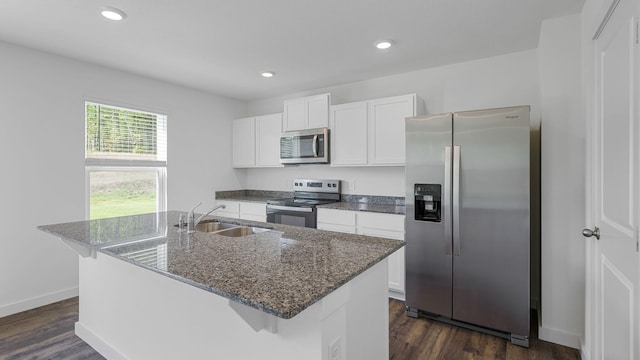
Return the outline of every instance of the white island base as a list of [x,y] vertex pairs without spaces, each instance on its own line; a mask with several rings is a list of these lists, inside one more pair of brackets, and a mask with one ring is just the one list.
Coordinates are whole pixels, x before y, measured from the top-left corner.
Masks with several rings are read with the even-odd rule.
[[98,252],[96,258],[80,258],[79,280],[80,290],[79,320],[75,329],[77,335],[108,359],[279,359],[332,360],[389,359],[387,263],[386,259],[377,264],[290,319],[281,319],[193,286]]

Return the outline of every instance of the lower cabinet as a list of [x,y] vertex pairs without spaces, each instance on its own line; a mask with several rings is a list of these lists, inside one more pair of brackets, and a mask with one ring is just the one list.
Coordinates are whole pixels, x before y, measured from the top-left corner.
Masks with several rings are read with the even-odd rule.
[[[317,221],[317,227],[318,229],[386,238],[404,240],[404,215],[352,211],[318,208]],[[389,296],[397,299],[404,300],[405,296],[405,251],[403,247],[388,257],[388,266]]]
[[225,204],[225,208],[216,211],[211,215],[216,215],[226,217],[246,220],[255,221],[266,222],[266,204],[225,200],[218,200],[215,202],[219,205]]

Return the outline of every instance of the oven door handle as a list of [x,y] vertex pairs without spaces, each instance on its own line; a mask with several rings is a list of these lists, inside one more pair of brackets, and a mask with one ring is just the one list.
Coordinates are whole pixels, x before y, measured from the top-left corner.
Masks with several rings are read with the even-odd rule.
[[297,212],[304,212],[309,213],[313,212],[313,208],[305,207],[292,207],[276,205],[267,205],[267,210],[279,210]]

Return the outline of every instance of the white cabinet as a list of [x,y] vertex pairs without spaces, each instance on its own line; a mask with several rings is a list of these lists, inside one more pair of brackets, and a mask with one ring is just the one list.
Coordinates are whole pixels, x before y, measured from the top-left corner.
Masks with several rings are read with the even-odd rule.
[[356,212],[351,211],[317,208],[317,229],[347,233],[356,234]]
[[268,115],[256,117],[255,123],[256,145],[256,167],[278,167],[283,165],[280,162],[280,137],[282,130],[282,114],[278,114]]
[[251,167],[255,166],[255,154],[256,150],[255,145],[255,117],[248,117],[250,118],[234,119],[232,125],[232,167]]
[[238,119],[233,120],[232,149],[232,167],[237,168],[262,167],[277,167],[282,166],[279,162],[279,140],[282,129],[282,114],[268,115]]
[[258,203],[241,202],[239,208],[240,216],[239,214],[240,219],[255,221],[266,222],[266,204]]
[[330,94],[329,93],[284,101],[283,131],[288,131],[328,127],[329,117],[329,112]]
[[373,100],[368,102],[368,121],[369,143],[370,148],[369,153],[369,163],[373,165],[405,165],[405,117],[416,116],[416,94]]
[[368,139],[367,124],[367,102],[357,102],[353,103],[331,106],[330,113],[330,117],[331,141],[330,145],[331,153],[331,166],[350,165],[367,165],[367,143]]
[[331,143],[331,166],[361,166],[365,165],[378,166],[401,166],[405,164],[405,118],[417,115],[417,98],[415,94],[406,95],[332,106],[330,111]]
[[216,200],[216,205],[225,205],[225,209],[218,209],[210,215],[219,216],[233,218],[239,218],[239,209],[240,203],[236,201],[220,200]]
[[[357,233],[363,235],[382,237],[404,241],[404,215],[361,212],[358,215],[358,220]],[[405,267],[404,246],[388,257],[388,277],[390,296],[404,300],[405,286]]]
[[[363,212],[318,208],[317,217],[317,229],[387,238],[399,240],[404,240],[404,215]],[[388,276],[389,296],[397,299],[404,300],[405,288],[405,251],[403,247],[388,257]]]
[[224,204],[226,208],[217,210],[211,215],[254,221],[266,222],[266,204],[260,203],[244,202],[228,200],[217,200],[215,204],[220,205]]

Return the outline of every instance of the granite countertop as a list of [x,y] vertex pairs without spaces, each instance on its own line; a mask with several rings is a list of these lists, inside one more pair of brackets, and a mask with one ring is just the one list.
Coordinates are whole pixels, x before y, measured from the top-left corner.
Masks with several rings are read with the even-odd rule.
[[[334,232],[298,227],[209,216],[208,218],[230,223],[268,228],[273,230],[240,237],[227,237],[210,233],[198,232],[190,235],[180,231],[174,226],[178,221],[179,211],[166,212],[107,219],[39,226],[38,229],[74,243],[123,260],[285,319],[291,318],[388,256],[404,245],[403,241]],[[138,255],[145,251],[155,252],[154,261],[147,261]]]
[[[326,204],[318,206],[318,208],[325,208],[343,210],[371,212],[405,215],[405,209],[404,198],[400,197],[357,195],[343,194],[341,202]],[[266,203],[269,199],[288,198],[293,197],[293,192],[289,192],[260,190],[235,190],[233,191],[224,191],[216,192],[216,199],[221,200]]]
[[316,206],[319,208],[324,208],[342,210],[357,211],[372,212],[392,214],[396,214],[405,215],[405,205],[380,204],[372,203],[350,202],[337,202]]

